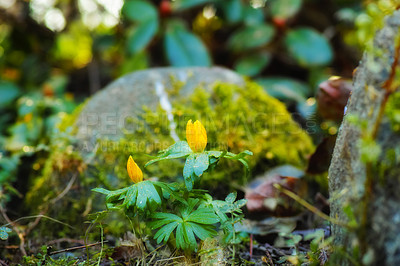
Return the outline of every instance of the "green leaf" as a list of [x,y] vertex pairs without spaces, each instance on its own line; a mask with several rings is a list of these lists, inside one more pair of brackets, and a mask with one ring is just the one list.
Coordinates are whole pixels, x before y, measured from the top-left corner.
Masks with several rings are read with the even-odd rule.
[[194,180],[193,181],[192,176],[194,173],[195,156],[194,154],[190,154],[186,160],[183,171],[183,175],[185,182],[186,187],[190,192],[193,188],[193,184]]
[[[151,228],[152,229],[156,229],[167,224],[174,222],[182,222],[182,218],[181,218],[177,216],[176,217],[170,218],[161,219],[159,220],[150,222],[149,224]],[[157,219],[157,217],[156,216],[152,216],[152,218]],[[171,215],[173,215],[172,213]],[[160,218],[159,216],[158,218]]]
[[203,173],[203,172],[207,170],[209,165],[209,158],[207,154],[205,153],[200,153],[202,154],[198,155],[196,159],[193,167],[195,175],[197,176],[201,176]]
[[128,208],[136,206],[138,208],[143,211],[147,208],[153,209],[162,203],[161,197],[163,196],[162,189],[166,190],[175,197],[178,201],[186,202],[178,195],[172,189],[161,182],[155,182],[147,180],[132,185],[128,187],[114,191],[109,191],[105,189],[101,188],[96,188],[91,191],[93,191],[107,195],[106,198],[107,207],[110,209],[119,209],[123,207]]
[[309,93],[310,95],[310,90],[308,86],[304,83],[293,79],[280,77],[273,77],[269,78],[260,78],[255,81],[260,84],[269,95],[276,98],[280,100],[289,101],[301,102],[305,102]]
[[214,236],[217,234],[215,230],[214,230],[208,226],[200,225],[196,223],[192,222],[188,222],[187,225],[196,235],[199,239],[204,240],[207,238]]
[[177,190],[169,184],[168,184],[161,182],[157,181],[153,181],[152,183],[157,186],[168,192],[171,195],[177,200],[184,204],[188,204],[187,203],[175,190]]
[[196,249],[197,245],[196,239],[194,233],[190,224],[186,223],[183,224],[183,228],[185,231],[185,233],[187,241],[189,244],[190,250],[194,251]]
[[307,119],[313,118],[313,116],[317,111],[317,106],[316,102],[312,102],[304,101],[305,102],[300,102],[296,105],[296,109],[299,114],[304,118]]
[[[115,190],[117,191],[109,191],[109,192],[106,198],[106,202],[112,201],[116,199],[118,197],[124,194],[130,187],[126,187],[126,188]],[[105,190],[104,188],[103,190]]]
[[137,201],[136,205],[139,209],[144,210],[148,203],[152,204],[150,203],[154,202],[158,204],[159,205],[161,204],[161,200],[160,196],[158,192],[155,188],[151,181],[142,181],[142,182],[135,184],[138,190]]
[[293,17],[301,8],[302,4],[302,0],[270,0],[269,5],[271,12],[272,16],[276,18],[288,19],[289,18]]
[[222,154],[226,154],[226,152],[216,151],[205,151],[210,155],[208,156],[213,156],[217,158],[221,157]]
[[168,148],[165,150],[160,152],[156,159],[151,160],[147,163],[146,163],[145,167],[156,162],[164,160],[175,159],[185,157],[192,153],[193,153],[186,141],[181,141],[172,145]]
[[159,244],[162,241],[167,241],[176,228],[175,235],[176,246],[178,249],[191,250],[195,250],[197,246],[196,237],[197,237],[203,240],[208,237],[216,235],[215,227],[210,225],[219,222],[219,219],[210,206],[207,207],[203,205],[199,206],[196,211],[194,209],[199,203],[200,199],[189,198],[187,204],[182,204],[177,207],[181,217],[177,215],[168,213],[163,213],[159,212],[152,215],[152,219],[160,219],[150,223],[151,228],[154,229],[161,227],[156,233],[154,237]]
[[235,208],[239,209],[246,205],[247,203],[247,199],[242,199],[238,201],[235,203]]
[[125,200],[126,192],[133,188],[132,187],[132,186],[114,191],[110,191],[103,188],[96,188],[92,189],[92,191],[107,195],[106,196],[106,200],[105,198],[107,208],[110,209],[119,209],[124,207],[127,203]]
[[19,89],[17,86],[10,82],[0,81],[0,108],[1,108],[9,104],[17,98],[19,94],[20,94]]
[[20,122],[18,122],[14,124],[8,129],[9,131],[11,136],[10,136],[6,139],[5,146],[6,150],[12,151],[16,151],[21,150],[24,146],[29,145],[28,133],[29,131],[26,123]]
[[93,213],[88,214],[85,218],[90,221],[94,223],[97,223],[103,221],[106,217],[109,212],[106,209],[105,211],[101,211]]
[[270,61],[271,57],[269,53],[261,52],[260,53],[256,53],[247,55],[243,57],[242,57],[235,63],[234,68],[237,72],[243,75],[250,76],[254,76],[258,74],[267,66]]
[[293,58],[302,66],[307,67],[311,67],[322,66],[328,64],[332,61],[333,56],[333,52],[331,47],[328,41],[324,36],[313,29],[309,28],[300,28],[298,29],[289,31],[285,38],[284,42],[287,49]]
[[166,225],[159,230],[154,236],[155,239],[157,239],[157,244],[161,243],[162,241],[167,242],[174,229],[179,225],[182,224],[175,221]]
[[244,158],[246,156],[251,156],[254,154],[250,151],[246,150],[244,151],[243,151],[238,154],[237,155],[229,152],[226,153],[225,158],[237,160]]
[[158,17],[158,13],[156,8],[151,4],[147,1],[139,0],[129,0],[125,2],[122,10],[124,15],[129,19],[135,22],[143,22],[157,19]]
[[181,11],[195,7],[201,5],[211,2],[213,2],[216,0],[176,0],[172,2],[172,6],[173,10]]
[[100,193],[106,195],[106,205],[108,209],[119,209],[125,206],[126,202],[124,200],[123,204],[122,201],[125,197],[126,193],[128,190],[132,189],[132,185],[131,187],[128,187],[114,191],[110,191],[106,189],[102,188],[96,188],[92,189],[92,191]]
[[236,200],[237,194],[236,190],[235,192],[230,193],[225,199],[225,201],[229,203],[232,203]]
[[201,224],[213,224],[218,222],[219,220],[218,216],[216,215],[212,209],[206,208],[198,208],[196,211],[192,212],[186,220],[186,221],[190,221]]
[[0,239],[3,240],[7,240],[9,236],[8,234],[12,232],[12,229],[9,228],[4,226],[1,226],[0,229]]
[[242,1],[240,0],[225,0],[221,2],[225,17],[226,20],[230,23],[236,23],[240,21],[242,19],[243,9]]
[[233,51],[238,52],[245,51],[267,45],[271,41],[275,34],[275,29],[271,25],[263,23],[264,24],[258,24],[245,27],[240,29],[233,34],[228,41],[228,45]]
[[241,162],[245,167],[246,171],[246,175],[250,172],[250,168],[248,163],[246,159],[244,158],[247,156],[251,156],[254,154],[250,151],[246,150],[242,152],[241,152],[238,154],[237,155],[229,152],[225,153],[224,156],[225,158],[230,159],[237,160]]
[[185,141],[180,141],[172,145],[168,148],[167,148],[163,154],[169,155],[172,154],[185,154],[192,153],[192,151],[187,142]]
[[108,190],[103,188],[96,188],[92,189],[93,192],[97,192],[105,195],[108,195],[111,191]]
[[247,4],[245,6],[244,4],[243,17],[244,23],[247,25],[255,25],[262,24],[265,20],[265,18],[264,13],[262,8],[253,8],[251,5]]
[[180,221],[182,220],[181,217],[178,216],[174,214],[161,212],[157,212],[152,215],[152,218],[157,219],[162,219],[170,221]]
[[188,204],[184,205],[181,205],[180,210],[180,212],[183,218],[186,220],[187,218],[193,210],[195,206],[196,206],[199,201],[198,197],[197,199],[190,198],[188,201]]
[[167,26],[167,29],[164,40],[164,45],[166,52],[167,58],[171,65],[178,67],[191,66],[211,66],[211,59],[209,54],[205,46],[199,37],[186,30],[181,24],[180,22],[172,22],[170,21]]
[[131,207],[129,206],[134,206],[136,205],[136,201],[138,193],[138,191],[137,186],[133,186],[127,191],[126,196],[123,205],[126,205],[127,208]]
[[185,232],[184,232],[182,223],[179,223],[176,229],[176,245],[178,249],[186,249],[187,245],[186,244],[185,236]]
[[143,50],[150,42],[158,31],[159,24],[157,19],[153,19],[151,20],[145,21],[140,23],[135,26],[132,32],[128,35],[127,46],[127,51],[132,54],[135,54]]

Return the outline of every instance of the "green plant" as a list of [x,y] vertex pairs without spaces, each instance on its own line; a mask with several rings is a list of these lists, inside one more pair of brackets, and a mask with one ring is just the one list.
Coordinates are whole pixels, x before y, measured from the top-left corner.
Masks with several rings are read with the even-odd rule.
[[[186,135],[187,141],[181,141],[174,144],[149,161],[146,166],[159,161],[182,158],[186,158],[183,174],[184,182],[168,183],[150,180],[143,180],[143,173],[130,156],[128,160],[127,167],[129,176],[135,184],[115,191],[110,191],[103,188],[96,188],[92,190],[106,195],[106,205],[109,210],[115,210],[122,209],[129,218],[133,219],[134,231],[140,238],[147,230],[141,230],[140,222],[148,222],[149,230],[156,230],[153,236],[159,245],[162,241],[174,249],[183,250],[186,258],[191,260],[191,254],[199,250],[197,239],[203,240],[217,235],[219,231],[215,225],[219,224],[224,236],[223,239],[224,243],[233,245],[239,242],[236,236],[234,225],[243,219],[241,208],[246,204],[245,198],[235,202],[237,196],[235,192],[228,195],[224,201],[214,200],[206,191],[195,188],[200,181],[203,174],[215,167],[220,159],[224,158],[237,160],[244,164],[248,171],[248,165],[245,156],[253,154],[249,151],[245,151],[236,155],[225,151],[204,151],[207,144],[207,134],[202,124],[197,120],[194,124],[190,119],[186,128]],[[231,257],[235,258],[235,248]]]
[[1,226],[0,229],[0,239],[3,240],[7,240],[9,236],[9,233],[13,232],[11,231],[13,230],[5,226]]

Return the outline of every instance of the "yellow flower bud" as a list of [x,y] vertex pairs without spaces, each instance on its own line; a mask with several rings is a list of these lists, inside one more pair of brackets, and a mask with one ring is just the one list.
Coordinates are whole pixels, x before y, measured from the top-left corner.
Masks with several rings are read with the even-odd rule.
[[203,125],[197,119],[193,125],[192,120],[189,120],[187,124],[186,131],[186,136],[187,142],[189,146],[193,152],[203,152],[207,144],[207,134],[205,129]]
[[134,161],[131,155],[129,158],[127,162],[127,169],[129,176],[134,183],[138,183],[142,181],[143,181],[143,174],[141,170]]

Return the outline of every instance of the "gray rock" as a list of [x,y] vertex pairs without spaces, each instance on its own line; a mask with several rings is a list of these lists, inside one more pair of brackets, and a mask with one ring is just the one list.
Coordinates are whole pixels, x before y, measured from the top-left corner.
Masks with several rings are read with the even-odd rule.
[[[379,110],[385,102],[386,91],[382,86],[389,77],[395,56],[395,40],[399,38],[400,22],[400,11],[396,11],[393,15],[387,18],[385,27],[376,33],[373,52],[365,53],[354,77],[354,89],[348,104],[347,112],[339,133],[329,171],[329,180],[331,204],[331,217],[342,222],[348,222],[348,217],[343,210],[347,207],[354,214],[358,223],[357,231],[347,230],[337,225],[332,226],[335,244],[343,247],[352,258],[354,247],[361,248],[361,256],[353,260],[363,260],[363,264],[400,265],[400,172],[399,153],[400,135],[392,130],[390,122],[386,116],[382,118],[375,140],[382,150],[379,160],[371,163],[369,170],[372,177],[372,185],[366,184],[367,176],[367,167],[361,156],[360,141],[373,134],[373,129],[376,123],[379,123]],[[394,148],[396,156],[394,162],[387,163],[386,155]],[[343,256],[340,265],[350,265],[349,261]],[[351,122],[348,117],[356,117],[359,122]],[[363,154],[371,154],[375,151],[366,149]],[[367,219],[363,220],[364,211],[366,208]],[[359,126],[364,122],[365,126]]]
[[218,67],[207,68],[203,67],[179,68],[166,67],[168,68],[155,68],[148,70],[138,71],[118,79],[96,94],[87,103],[78,118],[76,125],[78,129],[76,137],[79,141],[78,148],[84,153],[92,152],[95,147],[98,139],[108,139],[118,141],[125,133],[136,129],[130,127],[126,121],[132,118],[137,118],[144,113],[143,106],[151,110],[156,110],[159,105],[165,110],[168,116],[171,137],[176,141],[178,137],[175,131],[175,126],[171,112],[173,102],[173,98],[168,95],[167,91],[175,86],[179,86],[179,93],[180,97],[188,96],[193,93],[194,89],[200,86],[209,92],[213,86],[217,82],[231,83],[237,85],[244,85],[244,81],[243,77],[230,70]]

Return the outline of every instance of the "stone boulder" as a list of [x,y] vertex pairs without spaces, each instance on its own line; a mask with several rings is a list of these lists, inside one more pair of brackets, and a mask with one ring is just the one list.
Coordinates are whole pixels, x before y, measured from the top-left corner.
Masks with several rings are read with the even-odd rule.
[[[399,68],[399,53],[400,11],[396,11],[392,16],[386,18],[385,26],[377,32],[374,41],[373,48],[364,54],[353,81],[354,87],[348,106],[346,115],[339,132],[329,171],[329,181],[331,204],[331,217],[342,225],[332,225],[332,229],[336,250],[343,250],[349,255],[338,254],[338,265],[351,265],[355,262],[360,262],[364,265],[400,265],[400,138],[399,131],[400,96],[399,91],[389,92],[398,85],[399,80],[392,82],[394,70]],[[342,226],[347,223],[353,227]]]

